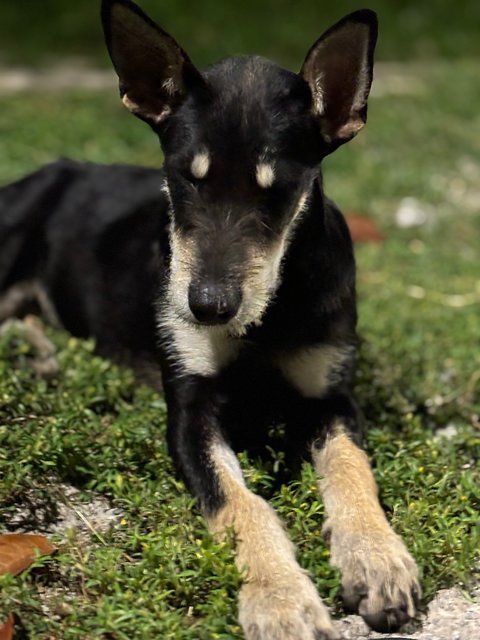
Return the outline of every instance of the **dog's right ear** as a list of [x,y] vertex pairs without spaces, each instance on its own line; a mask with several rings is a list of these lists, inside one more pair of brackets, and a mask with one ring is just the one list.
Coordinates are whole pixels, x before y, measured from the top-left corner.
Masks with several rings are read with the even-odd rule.
[[376,14],[372,11],[365,9],[349,14],[324,33],[311,48],[302,67],[301,74],[310,86],[313,100],[313,112],[319,120],[322,136],[330,151],[352,138],[365,125],[367,112],[367,101],[372,81],[373,59],[378,27]]
[[194,66],[187,55],[174,39],[157,25],[131,0],[102,0],[101,16],[107,47],[115,69],[119,77],[120,95],[125,106],[135,115],[153,126],[158,125],[181,104],[190,88],[204,83],[202,76]]

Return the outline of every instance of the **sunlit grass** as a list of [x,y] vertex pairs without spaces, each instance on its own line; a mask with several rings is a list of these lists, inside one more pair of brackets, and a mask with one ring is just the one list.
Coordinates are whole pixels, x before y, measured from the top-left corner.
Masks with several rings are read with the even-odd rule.
[[[480,328],[479,219],[476,201],[480,89],[469,62],[452,67],[442,63],[425,68],[423,95],[374,98],[366,131],[325,163],[327,191],[343,208],[373,216],[386,234],[385,244],[358,247],[361,349],[356,388],[370,428],[367,443],[384,504],[396,531],[401,533],[419,563],[427,600],[438,588],[457,583],[468,586],[479,571],[480,447]],[[86,544],[72,535],[59,540],[59,553],[18,578],[0,578],[0,605],[15,612],[30,637],[72,639],[241,638],[236,619],[236,597],[239,581],[229,543],[214,544],[181,483],[173,476],[165,445],[165,406],[160,396],[135,384],[132,374],[94,356],[92,344],[52,332],[59,351],[61,374],[54,382],[39,381],[27,366],[28,346],[19,336],[7,335],[0,340],[0,512],[2,527],[8,528],[11,514],[26,497],[48,502],[50,484],[57,479],[105,496],[125,514],[116,529]],[[127,115],[113,95],[105,93],[48,94],[30,94],[3,99],[0,115],[0,179],[3,183],[61,155],[89,160],[160,164],[158,144],[146,126]],[[328,550],[320,535],[324,508],[319,502],[311,469],[305,465],[299,478],[284,486],[273,500],[299,549],[300,562],[311,572],[322,596],[337,605],[338,575],[328,566]],[[394,214],[403,197],[413,197],[433,212],[427,224],[417,228],[397,229]],[[259,466],[241,457],[249,485],[266,496],[273,493],[272,465]],[[454,424],[458,434],[449,441],[436,438],[436,429]]]

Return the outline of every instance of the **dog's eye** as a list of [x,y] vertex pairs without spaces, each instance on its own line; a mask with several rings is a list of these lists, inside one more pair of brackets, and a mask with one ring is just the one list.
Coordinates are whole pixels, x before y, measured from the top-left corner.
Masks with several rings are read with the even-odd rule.
[[187,168],[178,172],[177,176],[185,186],[190,187],[197,189],[201,183],[205,179],[200,179],[195,177],[191,172],[189,168]]
[[188,172],[188,174],[184,176],[184,180],[191,186],[197,188],[201,181],[200,179],[196,178],[190,174]]

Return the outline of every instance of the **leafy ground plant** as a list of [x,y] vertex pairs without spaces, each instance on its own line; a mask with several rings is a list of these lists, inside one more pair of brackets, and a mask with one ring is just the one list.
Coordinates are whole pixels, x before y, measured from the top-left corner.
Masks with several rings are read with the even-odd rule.
[[[386,236],[385,243],[358,248],[361,347],[356,387],[369,427],[367,444],[387,514],[414,554],[421,569],[426,602],[440,587],[456,584],[468,590],[479,578],[480,442],[480,292],[478,258],[480,229],[478,81],[475,66],[459,60],[454,68],[444,62],[403,71],[414,80],[415,91],[401,95],[385,93],[372,100],[369,126],[357,140],[325,163],[327,191],[342,207],[372,216]],[[154,637],[182,639],[240,638],[235,603],[240,577],[233,566],[231,543],[214,544],[182,484],[174,476],[165,446],[165,407],[162,397],[135,383],[132,373],[95,356],[93,343],[49,331],[58,351],[60,374],[48,382],[37,378],[29,366],[29,345],[13,330],[0,338],[0,527],[11,531],[19,510],[27,503],[38,509],[40,530],[58,509],[57,487],[62,483],[77,487],[86,503],[100,494],[120,513],[113,527],[83,536],[68,528],[54,537],[58,554],[37,560],[31,569],[18,577],[0,577],[0,617],[14,611],[20,638],[73,640],[147,640]],[[160,154],[149,132],[120,111],[111,95],[76,93],[13,96],[5,100],[0,117],[3,151],[0,157],[0,174],[5,182],[61,154],[99,161],[125,161],[158,165]],[[323,506],[318,500],[313,473],[308,465],[279,489],[276,474],[284,469],[283,456],[275,454],[261,463],[242,455],[242,465],[250,487],[272,500],[298,547],[301,564],[311,572],[323,598],[338,609],[339,576],[328,565],[328,550],[321,537]],[[413,197],[421,214],[414,226],[398,227],[398,211],[404,197]]]

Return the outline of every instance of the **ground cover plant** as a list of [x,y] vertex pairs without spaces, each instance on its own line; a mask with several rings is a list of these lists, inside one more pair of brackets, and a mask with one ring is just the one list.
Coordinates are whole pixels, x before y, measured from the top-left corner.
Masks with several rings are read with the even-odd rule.
[[[456,584],[468,590],[480,577],[480,506],[480,279],[478,256],[480,233],[480,90],[477,65],[467,60],[407,64],[400,68],[405,80],[400,91],[388,84],[388,72],[379,68],[379,90],[371,102],[368,125],[357,139],[325,162],[326,191],[342,208],[371,216],[384,231],[385,243],[358,247],[361,346],[356,387],[370,428],[367,440],[383,502],[395,530],[401,534],[420,566],[426,602],[441,587]],[[37,378],[28,364],[30,348],[20,335],[10,331],[0,337],[0,531],[10,531],[21,508],[29,507],[30,526],[41,533],[59,509],[61,483],[76,486],[87,504],[94,496],[104,496],[119,513],[111,528],[100,531],[93,526],[85,536],[68,529],[53,537],[59,552],[39,560],[24,575],[0,577],[0,618],[14,611],[19,638],[82,640],[93,638],[119,640],[240,638],[235,600],[240,578],[232,563],[230,543],[214,544],[181,483],[173,476],[164,441],[164,400],[152,390],[137,385],[131,373],[95,356],[93,343],[48,330],[58,350],[60,374],[49,381]],[[0,179],[3,183],[62,155],[93,161],[125,161],[158,166],[161,154],[149,130],[125,115],[112,91],[70,92],[46,94],[28,93],[3,98],[0,113]],[[262,464],[241,455],[246,477],[253,490],[271,498],[299,549],[301,564],[312,573],[321,596],[337,609],[339,577],[328,565],[328,549],[321,537],[323,508],[317,497],[313,473],[307,465],[279,489],[275,476],[285,471],[282,454],[271,454]],[[398,208],[405,197],[415,198],[407,205],[416,211],[416,226],[399,227]],[[450,439],[441,435],[447,426]]]

